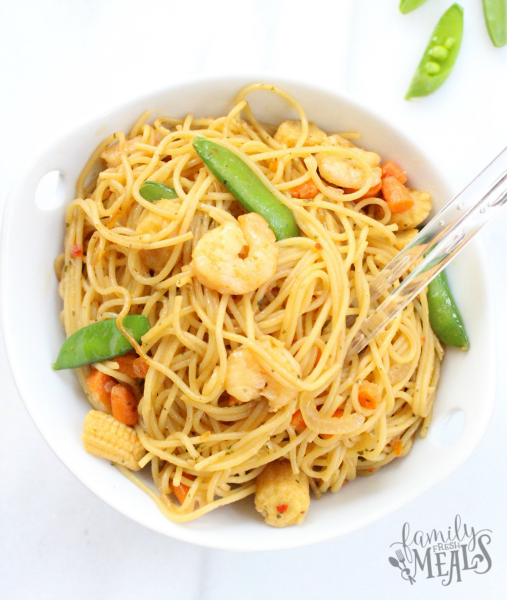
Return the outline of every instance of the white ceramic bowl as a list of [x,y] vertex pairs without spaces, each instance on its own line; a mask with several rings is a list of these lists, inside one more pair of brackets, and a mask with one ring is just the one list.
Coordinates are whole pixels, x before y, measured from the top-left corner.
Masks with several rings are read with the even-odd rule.
[[[491,296],[486,274],[486,262],[480,243],[474,240],[447,270],[472,342],[468,354],[450,348],[444,363],[431,432],[426,440],[417,440],[411,453],[369,478],[360,478],[337,494],[329,494],[312,504],[303,526],[279,530],[268,527],[254,509],[252,498],[216,511],[196,521],[181,525],[166,520],[153,502],[106,461],[86,454],[81,443],[82,424],[89,406],[72,372],[53,372],[50,366],[66,336],[58,318],[61,306],[52,262],[62,247],[65,205],[73,198],[76,178],[98,141],[116,130],[126,131],[147,107],[155,113],[182,116],[191,111],[197,116],[226,115],[239,88],[258,79],[254,77],[231,77],[199,80],[173,86],[128,103],[89,122],[55,141],[26,165],[11,191],[4,221],[1,257],[1,297],[3,325],[9,361],[18,389],[35,424],[51,448],[76,477],[105,502],[133,520],[170,537],[210,547],[246,551],[291,548],[333,538],[371,523],[415,498],[452,473],[474,449],[487,426],[494,399],[494,333]],[[360,130],[363,134],[362,145],[400,163],[408,171],[414,187],[431,190],[437,208],[450,198],[450,191],[437,166],[410,140],[372,111],[344,96],[310,86],[278,79],[273,81],[297,97],[311,119],[327,130]],[[35,191],[42,176],[55,169],[63,174],[61,193],[63,204],[51,210],[42,210],[35,204]],[[282,102],[264,92],[257,92],[249,98],[259,119],[274,123],[296,115]]]

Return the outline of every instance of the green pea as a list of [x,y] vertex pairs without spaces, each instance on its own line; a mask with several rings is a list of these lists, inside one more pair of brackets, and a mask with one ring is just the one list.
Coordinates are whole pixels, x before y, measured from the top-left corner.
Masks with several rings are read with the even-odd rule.
[[438,45],[434,47],[429,51],[430,56],[437,60],[441,61],[446,59],[449,53],[446,47],[439,45]]
[[[453,4],[442,16],[433,33],[414,75],[408,91],[405,97],[408,100],[412,98],[426,96],[437,90],[446,80],[455,64],[460,49],[463,33],[463,8],[457,4]],[[448,51],[446,56],[443,55],[442,50]],[[435,57],[440,63],[434,62]],[[432,52],[436,51],[437,56]]]
[[150,202],[155,202],[161,199],[175,199],[179,197],[175,189],[161,183],[149,180],[146,180],[141,186],[139,190],[141,196],[146,200]]
[[436,75],[441,72],[441,68],[439,64],[435,62],[431,61],[430,61],[426,63],[425,68],[426,72],[430,75]]
[[[74,368],[109,359],[125,354],[134,348],[117,327],[116,318],[112,318],[94,323],[80,329],[67,338],[61,348],[55,364],[53,366],[54,370]],[[139,344],[143,335],[151,328],[147,317],[143,315],[130,315],[123,318],[123,325],[130,333]]]

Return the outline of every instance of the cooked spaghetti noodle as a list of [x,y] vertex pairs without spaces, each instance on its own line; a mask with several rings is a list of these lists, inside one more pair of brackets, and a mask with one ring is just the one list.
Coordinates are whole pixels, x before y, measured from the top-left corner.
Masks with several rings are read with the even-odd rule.
[[[402,241],[397,223],[381,194],[366,194],[374,187],[375,169],[351,141],[358,136],[325,134],[308,121],[301,106],[288,94],[270,85],[256,84],[241,91],[230,114],[217,118],[157,118],[149,125],[150,112],[143,113],[128,135],[118,132],[104,140],[90,158],[77,183],[77,196],[66,212],[65,253],[55,261],[64,305],[62,319],[67,336],[95,321],[114,318],[148,368],[145,381],[121,372],[115,359],[75,370],[94,409],[110,413],[112,409],[92,395],[86,380],[95,369],[129,386],[138,402],[139,423],[134,429],[146,452],[139,465],[149,465],[158,493],[121,464],[117,467],[156,501],[164,514],[173,521],[187,521],[255,493],[261,472],[279,458],[289,460],[293,475],[307,476],[315,498],[327,491],[335,492],[358,475],[368,475],[410,451],[417,432],[424,437],[430,422],[443,351],[430,326],[425,292],[407,306],[359,356],[346,354],[352,339],[371,310],[368,283],[398,252]],[[245,210],[206,168],[191,144],[196,135],[207,137],[238,154],[284,205],[293,211],[302,236],[279,241],[275,274],[253,291],[240,295],[223,294],[200,282],[192,260],[197,243],[212,230],[227,223],[236,223]],[[249,92],[259,89],[272,90],[295,108],[301,122],[291,122],[295,137],[288,139],[281,129],[256,121],[245,98]],[[245,402],[227,392],[226,378],[247,382],[250,368],[265,374],[277,391],[287,392],[288,401],[277,407],[263,394]],[[179,198],[159,203],[147,202],[139,192],[145,180],[163,183],[174,187]],[[151,327],[139,345],[121,325],[122,319],[129,314],[146,314]],[[335,185],[318,161],[323,155],[357,178],[356,187]],[[248,358],[236,372],[231,355],[240,348],[249,350]],[[299,197],[290,191],[306,183],[316,187],[314,197]],[[276,507],[283,516],[286,506]]]

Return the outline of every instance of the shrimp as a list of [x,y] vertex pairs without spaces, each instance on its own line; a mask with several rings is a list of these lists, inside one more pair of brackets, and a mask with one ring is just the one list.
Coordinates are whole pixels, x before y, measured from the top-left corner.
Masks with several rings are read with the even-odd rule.
[[[283,385],[278,381],[261,365],[257,356],[253,351],[244,346],[240,346],[229,355],[227,363],[227,371],[225,383],[225,389],[233,397],[240,402],[248,402],[262,396],[268,399],[271,412],[275,412],[295,399],[298,393],[296,389],[288,385]],[[297,376],[301,376],[301,369],[299,364],[289,351],[282,346],[272,346],[270,341],[259,342],[270,354],[275,355],[277,360],[288,370]]]
[[[274,276],[277,268],[278,258],[278,248],[274,234],[263,217],[255,213],[249,213],[238,218],[238,224],[228,222],[206,233],[197,243],[192,254],[192,266],[197,279],[201,284],[222,294],[242,295],[255,290]],[[247,255],[244,259],[240,257],[246,250]]]
[[[300,121],[287,120],[280,125],[274,137],[276,141],[288,148],[294,147],[302,134],[302,125]],[[308,134],[307,138],[305,142],[305,146],[311,146],[325,144],[328,140],[327,134],[316,125],[313,123],[309,123]]]
[[[352,158],[346,158],[333,154],[322,152],[317,155],[317,162],[321,176],[328,182],[341,187],[355,189],[360,189],[365,185],[367,176],[363,168]],[[361,158],[372,168],[372,174],[371,187],[378,185],[381,180],[382,172],[379,167],[380,163],[380,156],[373,152],[369,152],[355,146],[337,134],[329,137],[331,144],[349,149],[351,153],[358,155]]]
[[[120,165],[122,161],[120,151],[120,147],[119,140],[113,144],[109,146],[102,152],[101,157],[106,161],[108,168],[116,167]],[[138,136],[125,142],[125,154],[127,157],[132,153],[136,152],[135,144],[142,141],[142,136]]]

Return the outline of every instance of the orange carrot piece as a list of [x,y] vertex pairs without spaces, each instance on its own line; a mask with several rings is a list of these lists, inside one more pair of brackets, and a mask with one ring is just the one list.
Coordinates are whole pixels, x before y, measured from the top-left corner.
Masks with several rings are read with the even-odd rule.
[[[188,492],[190,488],[186,484],[182,483],[178,486],[173,485],[175,484],[171,480],[170,487],[172,492],[176,497],[179,503],[182,504],[185,500]],[[189,474],[183,473],[184,477],[190,480],[195,480],[195,476]]]
[[382,171],[382,178],[393,177],[397,179],[400,183],[404,184],[407,180],[407,176],[406,172],[401,169],[394,161],[389,161],[381,167]]
[[135,373],[137,377],[142,378],[146,378],[149,369],[149,365],[145,362],[143,358],[139,357],[138,357],[134,360],[133,364],[133,368]]
[[364,408],[372,410],[376,408],[380,399],[379,396],[379,391],[377,385],[370,382],[365,382],[359,387],[358,398],[359,404]]
[[304,430],[305,428],[306,430],[306,424],[304,420],[302,415],[301,410],[298,409],[292,416],[290,424],[295,430],[299,432]]
[[[382,182],[379,182],[378,184],[372,187],[361,197],[355,200],[355,202],[358,202],[364,199],[375,197],[378,195],[382,188]],[[348,194],[353,193],[358,191],[358,190],[350,188],[343,188],[345,194]]]
[[118,382],[112,377],[96,369],[93,369],[87,378],[87,384],[95,400],[100,402],[104,405],[109,408],[111,407],[111,393],[112,389]]
[[122,383],[114,386],[111,391],[111,405],[113,417],[122,423],[129,426],[135,426],[138,422],[137,401],[130,387]]
[[274,159],[271,159],[269,166],[269,170],[273,172],[276,172],[278,163],[277,159],[273,158]]
[[278,505],[276,508],[278,514],[284,514],[288,509],[288,505],[285,503]]
[[[333,418],[340,418],[342,417],[344,413],[343,409],[339,408],[338,408],[333,415]],[[322,438],[327,439],[328,439],[334,436],[331,434],[320,434]]]
[[146,362],[134,352],[130,352],[130,353],[117,357],[113,360],[119,364],[119,372],[133,378],[145,378],[149,368]]
[[382,180],[382,191],[385,199],[392,213],[401,213],[412,208],[414,204],[414,201],[408,189],[394,177],[388,176]]
[[403,448],[401,440],[398,439],[391,442],[391,446],[395,455],[398,457],[402,455]]
[[290,189],[292,197],[300,199],[311,199],[316,197],[319,191],[314,181],[310,179],[295,187]]

